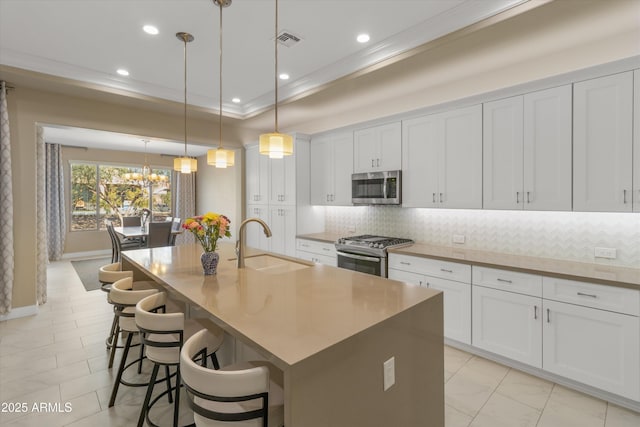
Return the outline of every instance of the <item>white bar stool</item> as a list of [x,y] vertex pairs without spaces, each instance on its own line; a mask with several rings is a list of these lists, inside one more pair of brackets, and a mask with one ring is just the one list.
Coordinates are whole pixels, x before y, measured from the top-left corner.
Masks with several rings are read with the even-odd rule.
[[280,427],[284,425],[284,400],[283,389],[270,379],[270,369],[277,369],[267,362],[249,362],[230,365],[218,370],[209,369],[206,365],[206,356],[215,348],[217,337],[207,329],[203,329],[186,341],[180,355],[180,366],[189,404],[194,411],[194,419],[197,427],[268,427]]

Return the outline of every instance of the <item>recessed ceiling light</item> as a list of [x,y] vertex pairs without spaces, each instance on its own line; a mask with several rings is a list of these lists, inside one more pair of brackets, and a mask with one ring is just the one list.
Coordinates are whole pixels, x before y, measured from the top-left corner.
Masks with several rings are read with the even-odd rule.
[[147,34],[156,35],[160,32],[159,31],[158,28],[152,25],[145,25],[144,24],[143,29]]
[[365,43],[369,41],[370,40],[370,36],[367,34],[362,33],[364,34],[359,34],[357,37],[357,41],[360,43]]
[[241,99],[236,97],[235,96],[232,100],[232,102],[236,103],[240,103],[241,101]]
[[129,72],[125,69],[120,68],[120,69],[117,70],[117,73],[122,76],[129,76]]
[[288,80],[290,78],[289,74],[285,73],[281,73],[279,76],[280,79],[283,80]]

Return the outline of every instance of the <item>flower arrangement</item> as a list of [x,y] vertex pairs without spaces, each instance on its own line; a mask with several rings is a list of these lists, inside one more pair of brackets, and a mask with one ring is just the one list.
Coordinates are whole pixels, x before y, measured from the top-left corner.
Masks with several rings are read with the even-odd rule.
[[187,218],[182,226],[185,229],[193,233],[201,244],[205,252],[215,252],[218,240],[223,237],[232,237],[229,228],[230,221],[225,215],[209,212],[204,215]]

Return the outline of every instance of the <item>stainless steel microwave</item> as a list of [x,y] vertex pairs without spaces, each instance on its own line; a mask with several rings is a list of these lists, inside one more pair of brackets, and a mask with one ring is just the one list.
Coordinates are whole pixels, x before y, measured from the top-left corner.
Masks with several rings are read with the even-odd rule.
[[397,205],[401,204],[401,170],[396,171],[376,172],[360,173],[352,174],[352,203],[356,205]]

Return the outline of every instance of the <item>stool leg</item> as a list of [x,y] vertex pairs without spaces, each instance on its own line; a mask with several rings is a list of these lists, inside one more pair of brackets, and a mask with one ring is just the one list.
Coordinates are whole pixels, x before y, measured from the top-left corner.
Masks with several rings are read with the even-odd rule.
[[173,425],[174,427],[178,427],[179,408],[180,396],[180,389],[181,379],[179,366],[177,366],[176,377],[175,399],[174,406],[174,421]]
[[217,356],[215,352],[211,354],[211,359],[215,370],[219,370],[220,368],[219,362]]
[[173,399],[171,390],[172,388],[170,377],[170,370],[168,365],[165,365],[165,369],[166,381],[167,385],[168,399],[169,403],[173,403]]
[[119,324],[117,324],[110,352],[108,367],[110,369],[112,368],[116,350],[118,338],[121,331],[119,327]]
[[159,368],[158,364],[154,363],[154,365],[151,376],[144,402],[142,406],[137,426],[142,427],[144,423],[145,417],[148,411],[148,407],[151,397]]
[[114,340],[115,332],[117,328],[118,324],[118,320],[117,316],[114,315],[114,319],[113,319],[111,327],[109,336],[107,340],[107,349],[110,349],[113,344],[114,346]]
[[122,377],[127,358],[131,343],[133,335],[132,333],[129,333],[123,352],[122,357],[116,379],[113,387],[112,392],[109,403],[108,407],[113,407],[114,405],[117,393]]
[[140,347],[140,351],[138,367],[138,374],[141,374],[142,369],[142,365],[144,353],[144,345],[141,339]]

